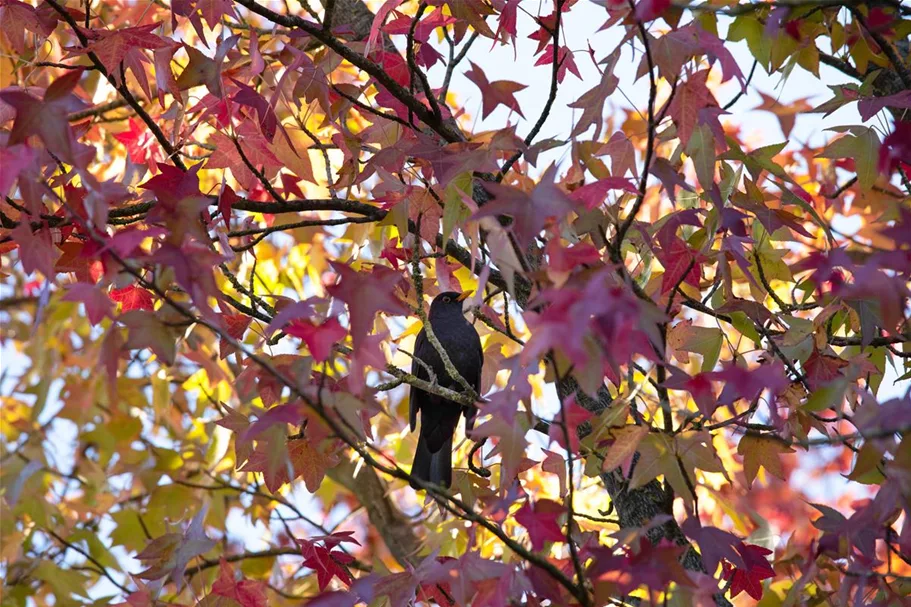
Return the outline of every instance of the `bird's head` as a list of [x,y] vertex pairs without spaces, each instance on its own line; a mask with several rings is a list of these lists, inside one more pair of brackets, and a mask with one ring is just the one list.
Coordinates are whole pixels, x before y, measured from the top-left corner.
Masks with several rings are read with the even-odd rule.
[[435,297],[430,307],[429,318],[432,320],[448,318],[464,317],[463,303],[472,293],[472,291],[458,292],[450,291],[441,293]]

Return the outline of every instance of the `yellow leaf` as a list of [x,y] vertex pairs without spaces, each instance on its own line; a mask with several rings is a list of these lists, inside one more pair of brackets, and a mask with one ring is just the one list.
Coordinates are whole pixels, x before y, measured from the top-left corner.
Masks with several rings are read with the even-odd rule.
[[627,425],[611,431],[615,441],[611,446],[603,462],[602,467],[602,471],[610,471],[619,466],[636,451],[640,442],[649,433],[649,427],[646,425]]
[[793,449],[780,441],[769,437],[750,435],[745,435],[741,440],[738,446],[738,453],[744,457],[744,471],[748,485],[750,489],[761,465],[767,472],[780,479],[785,481],[785,476],[779,455],[786,453],[793,453]]

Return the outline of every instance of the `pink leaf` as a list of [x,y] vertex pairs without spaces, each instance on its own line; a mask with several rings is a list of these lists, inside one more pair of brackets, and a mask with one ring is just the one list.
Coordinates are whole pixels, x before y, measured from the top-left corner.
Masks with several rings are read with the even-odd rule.
[[82,302],[85,308],[87,317],[92,325],[97,325],[106,317],[111,317],[112,303],[108,296],[97,286],[93,284],[79,282],[68,286],[67,293],[63,299],[67,301]]
[[11,235],[19,248],[19,258],[26,273],[30,274],[36,270],[40,272],[47,278],[53,278],[55,274],[55,261],[60,255],[60,251],[54,247],[49,230],[43,227],[33,233],[28,221],[20,221],[18,226],[11,231]]
[[880,173],[890,174],[897,169],[900,163],[911,166],[911,121],[906,120],[902,121],[896,121],[894,129],[882,142],[879,153],[878,169]]
[[304,340],[315,361],[321,363],[328,359],[334,346],[343,341],[348,331],[342,326],[336,318],[331,318],[319,326],[309,321],[296,320],[291,323],[286,330],[288,334]]
[[[342,279],[338,284],[328,287],[330,294],[348,304],[351,332],[356,350],[371,331],[376,314],[381,311],[394,315],[408,315],[408,309],[394,294],[395,287],[403,280],[400,274],[388,268],[380,266],[374,266],[371,272],[359,272],[345,264],[330,261],[332,267]],[[367,292],[370,297],[364,297]]]
[[538,551],[542,550],[547,542],[565,542],[566,540],[557,521],[557,517],[564,511],[563,507],[555,502],[546,499],[537,501],[533,506],[529,499],[515,514],[516,521],[528,530],[533,550]]
[[403,0],[387,0],[377,11],[372,23],[364,52],[364,56],[369,56],[380,35],[379,31],[389,14],[391,12],[403,2]]
[[18,144],[5,147],[0,147],[0,197],[8,195],[13,185],[24,170],[32,168],[38,155],[34,149],[25,144]]
[[641,0],[636,4],[635,13],[636,18],[644,22],[651,21],[659,17],[663,12],[669,8],[671,4],[671,0]]
[[501,104],[525,118],[514,95],[528,86],[514,82],[503,80],[489,82],[482,69],[473,62],[469,61],[473,68],[464,75],[481,89],[483,107],[482,118],[486,118]]
[[211,594],[232,599],[243,607],[266,607],[268,603],[266,592],[266,587],[263,583],[243,578],[237,580],[234,571],[223,557],[219,566],[219,576],[213,584]]
[[574,201],[583,203],[587,209],[591,210],[604,203],[608,192],[612,190],[620,190],[636,194],[638,189],[627,179],[622,177],[608,177],[583,186],[572,193],[569,197]]

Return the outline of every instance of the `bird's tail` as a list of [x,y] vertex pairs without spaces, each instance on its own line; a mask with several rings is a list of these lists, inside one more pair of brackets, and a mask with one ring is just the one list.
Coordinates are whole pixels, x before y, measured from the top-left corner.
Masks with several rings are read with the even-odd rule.
[[[422,480],[448,488],[452,481],[452,438],[450,437],[436,453],[431,452],[427,441],[422,432],[419,437],[411,472],[412,475]],[[412,482],[413,489],[421,489]]]

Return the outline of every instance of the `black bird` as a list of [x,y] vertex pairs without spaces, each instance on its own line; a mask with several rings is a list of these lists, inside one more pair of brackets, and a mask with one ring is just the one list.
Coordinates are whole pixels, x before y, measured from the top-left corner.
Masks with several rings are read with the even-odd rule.
[[[466,414],[466,431],[472,428],[476,409],[412,387],[410,398],[410,429],[415,430],[418,412],[421,412],[421,426],[411,474],[420,479],[448,488],[452,481],[452,439],[461,415]],[[463,300],[472,293],[445,292],[436,296],[431,305],[428,319],[434,332],[457,371],[476,391],[480,393],[483,352],[477,331],[463,314]],[[432,369],[440,386],[459,392],[464,391],[457,379],[450,377],[439,354],[427,337],[426,330],[422,328],[415,342],[414,355]],[[412,374],[425,381],[433,381],[424,365],[415,360],[412,364]]]

